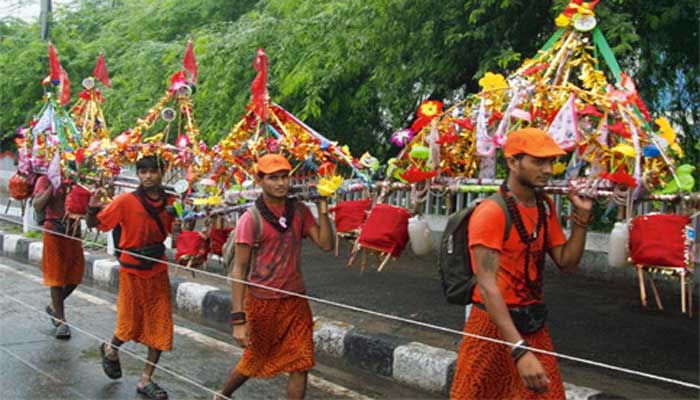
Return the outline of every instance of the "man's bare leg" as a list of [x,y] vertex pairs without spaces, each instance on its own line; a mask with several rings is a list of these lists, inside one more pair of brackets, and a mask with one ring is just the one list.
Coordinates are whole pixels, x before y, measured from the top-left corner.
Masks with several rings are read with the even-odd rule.
[[107,346],[105,346],[105,354],[107,358],[113,361],[115,361],[119,359],[118,354],[119,347],[125,342],[115,336],[113,336],[111,343]]
[[234,391],[238,389],[242,385],[250,378],[246,376],[237,371],[238,370],[234,367],[231,371],[221,391],[220,392],[223,396],[230,397]]
[[287,390],[289,399],[300,400],[304,398],[307,384],[307,380],[308,372],[293,372],[289,374],[288,386]]
[[67,297],[78,287],[72,284],[63,286],[50,287],[51,305],[51,309],[55,317],[60,320],[65,321],[65,311],[64,302]]
[[143,373],[139,382],[139,387],[143,387],[151,382],[151,378],[154,372],[162,351],[149,346],[147,359],[149,362],[145,365]]

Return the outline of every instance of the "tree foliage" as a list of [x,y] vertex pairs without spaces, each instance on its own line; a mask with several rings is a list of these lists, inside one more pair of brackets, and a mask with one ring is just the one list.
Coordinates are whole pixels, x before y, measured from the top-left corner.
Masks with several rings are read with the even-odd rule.
[[[105,53],[114,88],[106,91],[105,112],[114,135],[132,125],[164,93],[169,75],[178,70],[188,35],[193,35],[200,74],[194,108],[206,141],[217,142],[240,117],[249,99],[251,81],[255,73],[251,65],[257,47],[266,47],[271,66],[269,90],[271,97],[327,136],[350,145],[356,154],[368,150],[377,156],[388,156],[392,150],[385,139],[391,131],[408,125],[418,104],[426,98],[453,100],[478,89],[477,79],[487,71],[507,72],[538,50],[555,28],[553,20],[567,2],[561,1],[491,0],[329,0],[324,2],[304,0],[201,0],[140,0],[82,1],[77,9],[55,12],[51,35],[77,93],[81,79],[89,75],[100,50]],[[596,9],[600,24],[623,68],[636,78],[641,95],[656,110],[661,111],[685,132],[684,145],[692,163],[700,163],[699,130],[694,124],[700,117],[700,76],[698,62],[698,3],[693,0],[603,0]],[[42,93],[40,82],[47,73],[46,43],[40,41],[38,24],[7,19],[0,21],[0,99],[4,108],[0,116],[0,134],[8,136],[35,112]]]

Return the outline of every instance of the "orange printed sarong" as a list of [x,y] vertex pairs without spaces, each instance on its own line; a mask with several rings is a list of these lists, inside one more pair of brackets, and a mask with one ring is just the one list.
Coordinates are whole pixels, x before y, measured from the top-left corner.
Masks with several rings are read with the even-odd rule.
[[163,351],[171,350],[173,341],[173,323],[171,297],[171,290],[167,270],[147,279],[122,271],[119,275],[119,289],[117,301],[117,324],[115,336],[124,342],[133,341]]
[[308,300],[296,297],[290,297],[275,299],[259,299],[247,294],[245,307],[249,333],[249,343],[237,367],[238,372],[249,377],[268,377],[285,372],[304,372],[310,370],[314,364],[313,322]]
[[[548,392],[539,394],[526,388],[518,372],[510,353],[511,347],[504,345],[464,336],[460,348],[450,398],[457,399],[565,399],[565,393],[556,357],[535,353],[545,370],[550,383]],[[470,315],[465,327],[465,332],[493,338],[503,340],[496,326],[490,319],[487,312],[473,306]],[[537,333],[522,336],[532,347],[544,350],[553,351],[552,343],[546,326]]]
[[43,236],[42,268],[44,285],[51,287],[61,287],[67,285],[77,285],[82,282],[85,265],[83,250],[80,239],[73,239],[55,235],[45,232]]

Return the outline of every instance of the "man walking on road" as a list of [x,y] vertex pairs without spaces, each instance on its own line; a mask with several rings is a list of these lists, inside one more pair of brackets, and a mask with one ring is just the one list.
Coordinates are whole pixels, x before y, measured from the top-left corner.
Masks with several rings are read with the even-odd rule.
[[[564,399],[565,393],[556,358],[527,350],[522,346],[554,351],[545,321],[547,313],[543,300],[543,271],[547,252],[559,268],[567,273],[575,271],[583,254],[587,226],[590,220],[592,201],[579,196],[574,188],[570,188],[568,197],[573,207],[571,218],[573,226],[570,238],[566,239],[551,200],[539,191],[551,179],[554,158],[566,154],[546,132],[532,127],[511,132],[503,146],[509,174],[500,191],[507,209],[488,199],[476,208],[468,224],[468,238],[474,271],[478,279],[472,298],[474,305],[464,328],[466,333],[498,339],[513,343],[513,347],[464,336],[460,349],[451,395],[452,399],[498,399],[513,398]],[[511,230],[504,235],[506,227],[506,212],[510,214]]]
[[137,392],[153,399],[167,399],[167,393],[151,379],[162,352],[171,350],[173,341],[173,326],[171,292],[166,263],[154,260],[164,260],[165,250],[164,241],[172,229],[173,219],[165,210],[174,199],[166,194],[161,185],[165,164],[155,156],[145,156],[135,164],[140,185],[135,192],[119,194],[105,208],[102,202],[103,193],[100,189],[91,196],[87,220],[88,226],[107,231],[120,227],[121,233],[118,248],[122,250],[119,260],[120,266],[116,329],[111,343],[105,343],[100,346],[103,368],[109,378],[118,379],[122,374],[118,354],[119,346],[128,341],[135,341],[148,347],[148,361],[137,387]]
[[240,280],[232,283],[232,307],[231,319],[234,339],[245,348],[242,358],[231,372],[220,394],[229,396],[251,377],[268,377],[285,372],[289,373],[288,394],[289,399],[302,399],[305,395],[308,371],[314,366],[313,323],[308,301],[302,298],[254,286],[247,287],[240,281],[246,279],[253,283],[294,293],[306,293],[300,267],[302,238],[308,237],[323,250],[330,251],[333,245],[327,202],[322,199],[318,204],[319,224],[315,221],[309,209],[303,204],[288,198],[291,166],[287,159],[280,155],[268,154],[260,158],[257,164],[257,183],[262,189],[262,194],[255,203],[239,220],[235,234],[235,256],[230,277]]
[[64,224],[66,194],[64,185],[55,190],[47,176],[41,175],[35,184],[33,206],[37,215],[44,214],[44,224],[42,263],[42,269],[44,284],[50,287],[51,304],[45,308],[55,327],[55,337],[59,339],[69,339],[71,335],[70,329],[66,323],[64,302],[82,281],[84,270],[84,257],[79,227],[75,228],[71,219],[66,219]]

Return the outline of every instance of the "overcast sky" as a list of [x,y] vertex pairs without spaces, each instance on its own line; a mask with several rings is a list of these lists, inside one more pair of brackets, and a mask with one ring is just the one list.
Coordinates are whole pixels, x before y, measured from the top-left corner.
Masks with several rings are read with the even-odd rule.
[[[38,17],[40,12],[40,0],[0,0],[0,18],[9,17],[14,17],[22,19],[28,22],[32,22],[39,18]],[[52,1],[54,9],[63,5],[74,2],[76,0],[54,0]]]

